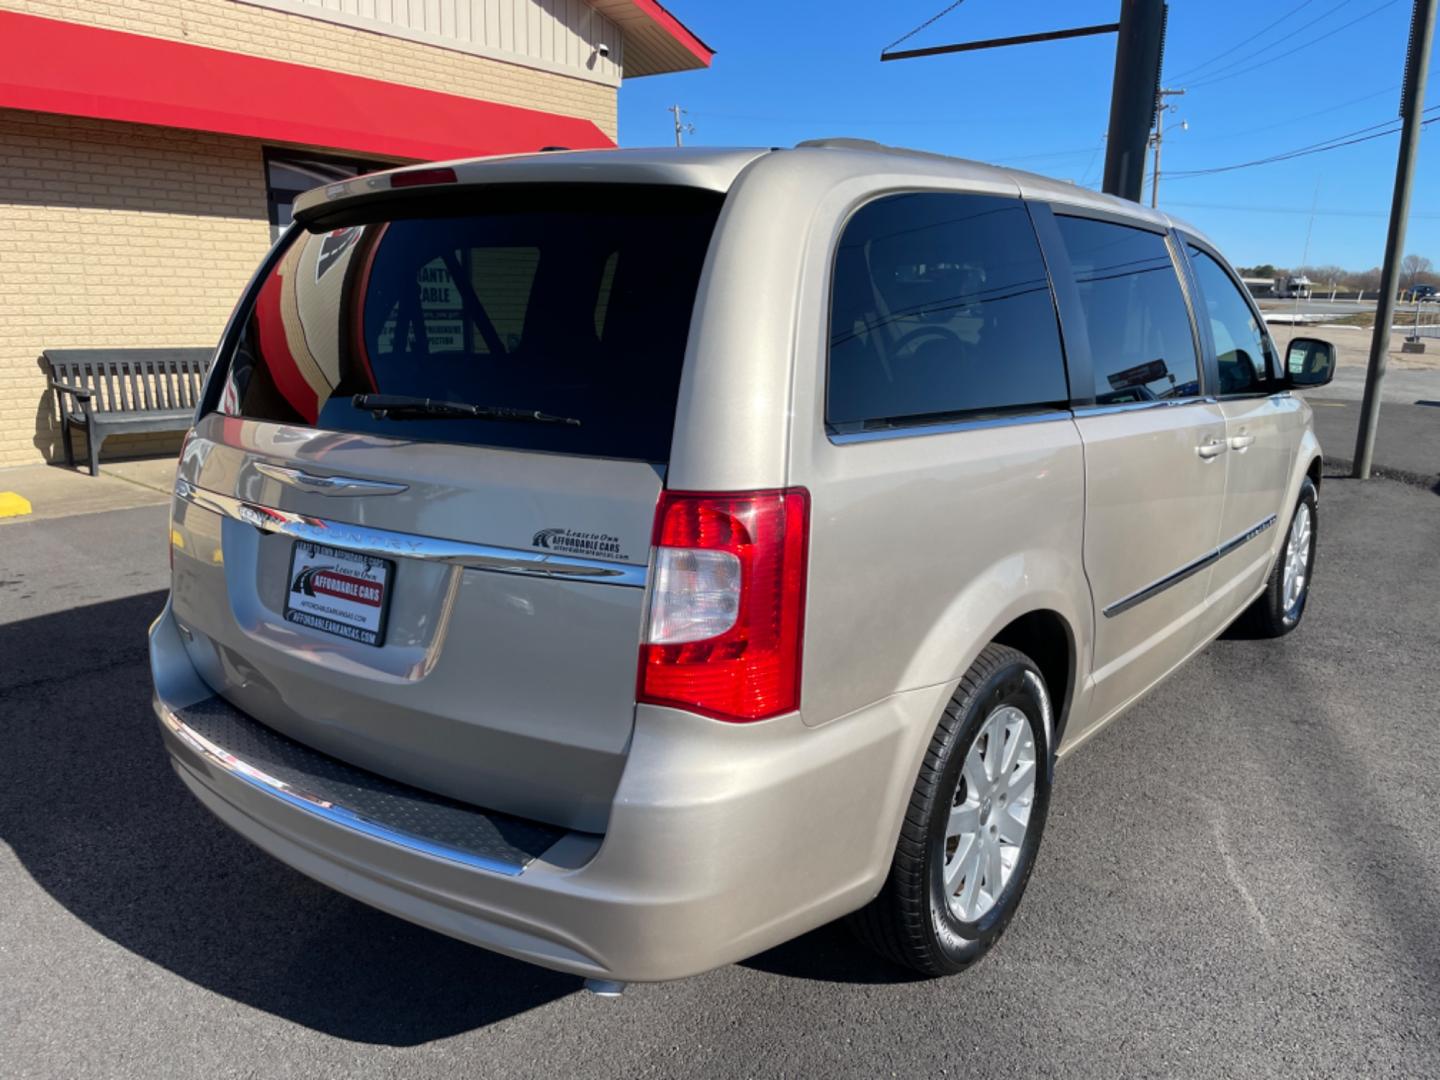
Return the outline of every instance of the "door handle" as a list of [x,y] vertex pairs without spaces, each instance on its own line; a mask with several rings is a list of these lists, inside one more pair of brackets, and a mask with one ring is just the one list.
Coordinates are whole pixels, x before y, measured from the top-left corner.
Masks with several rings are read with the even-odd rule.
[[1241,434],[1229,438],[1228,442],[1231,449],[1242,452],[1255,442],[1255,436],[1247,434]]
[[1213,438],[1197,447],[1197,454],[1203,459],[1212,459],[1224,452],[1228,448],[1224,439]]

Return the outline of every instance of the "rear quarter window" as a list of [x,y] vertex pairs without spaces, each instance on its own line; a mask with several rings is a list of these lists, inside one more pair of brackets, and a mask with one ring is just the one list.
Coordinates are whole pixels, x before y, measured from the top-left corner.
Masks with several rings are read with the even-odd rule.
[[[659,461],[668,457],[688,329],[701,269],[723,196],[686,188],[591,184],[500,186],[427,198],[317,234],[298,232],[264,281],[230,358],[219,401],[222,412],[251,419],[407,439]],[[358,394],[385,394],[537,412],[579,420],[578,425],[429,417],[382,418],[353,404]]]
[[1067,403],[1068,386],[1055,309],[1045,264],[1026,208],[1019,199],[967,194],[919,193],[883,197],[861,207],[846,225],[837,250],[832,287],[826,410],[827,422],[839,431],[898,426],[958,416],[1031,410]]

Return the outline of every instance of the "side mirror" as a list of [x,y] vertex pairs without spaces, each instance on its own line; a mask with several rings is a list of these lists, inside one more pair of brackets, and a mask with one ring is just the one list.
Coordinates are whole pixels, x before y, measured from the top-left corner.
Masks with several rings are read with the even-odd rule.
[[1288,388],[1307,389],[1328,384],[1334,376],[1336,359],[1334,346],[1330,342],[1311,338],[1295,338],[1289,343],[1283,381]]

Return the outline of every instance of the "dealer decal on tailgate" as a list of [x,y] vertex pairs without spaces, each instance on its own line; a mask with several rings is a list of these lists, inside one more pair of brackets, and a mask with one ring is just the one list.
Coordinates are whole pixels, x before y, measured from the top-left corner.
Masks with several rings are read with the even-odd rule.
[[373,646],[382,645],[393,566],[392,561],[297,540],[294,546],[284,616],[286,620]]

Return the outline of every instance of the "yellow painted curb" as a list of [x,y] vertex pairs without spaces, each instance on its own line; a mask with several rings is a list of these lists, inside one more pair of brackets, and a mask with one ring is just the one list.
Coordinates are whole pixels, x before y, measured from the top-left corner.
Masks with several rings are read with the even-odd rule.
[[19,494],[12,492],[0,492],[0,518],[30,515],[32,509],[30,502]]

